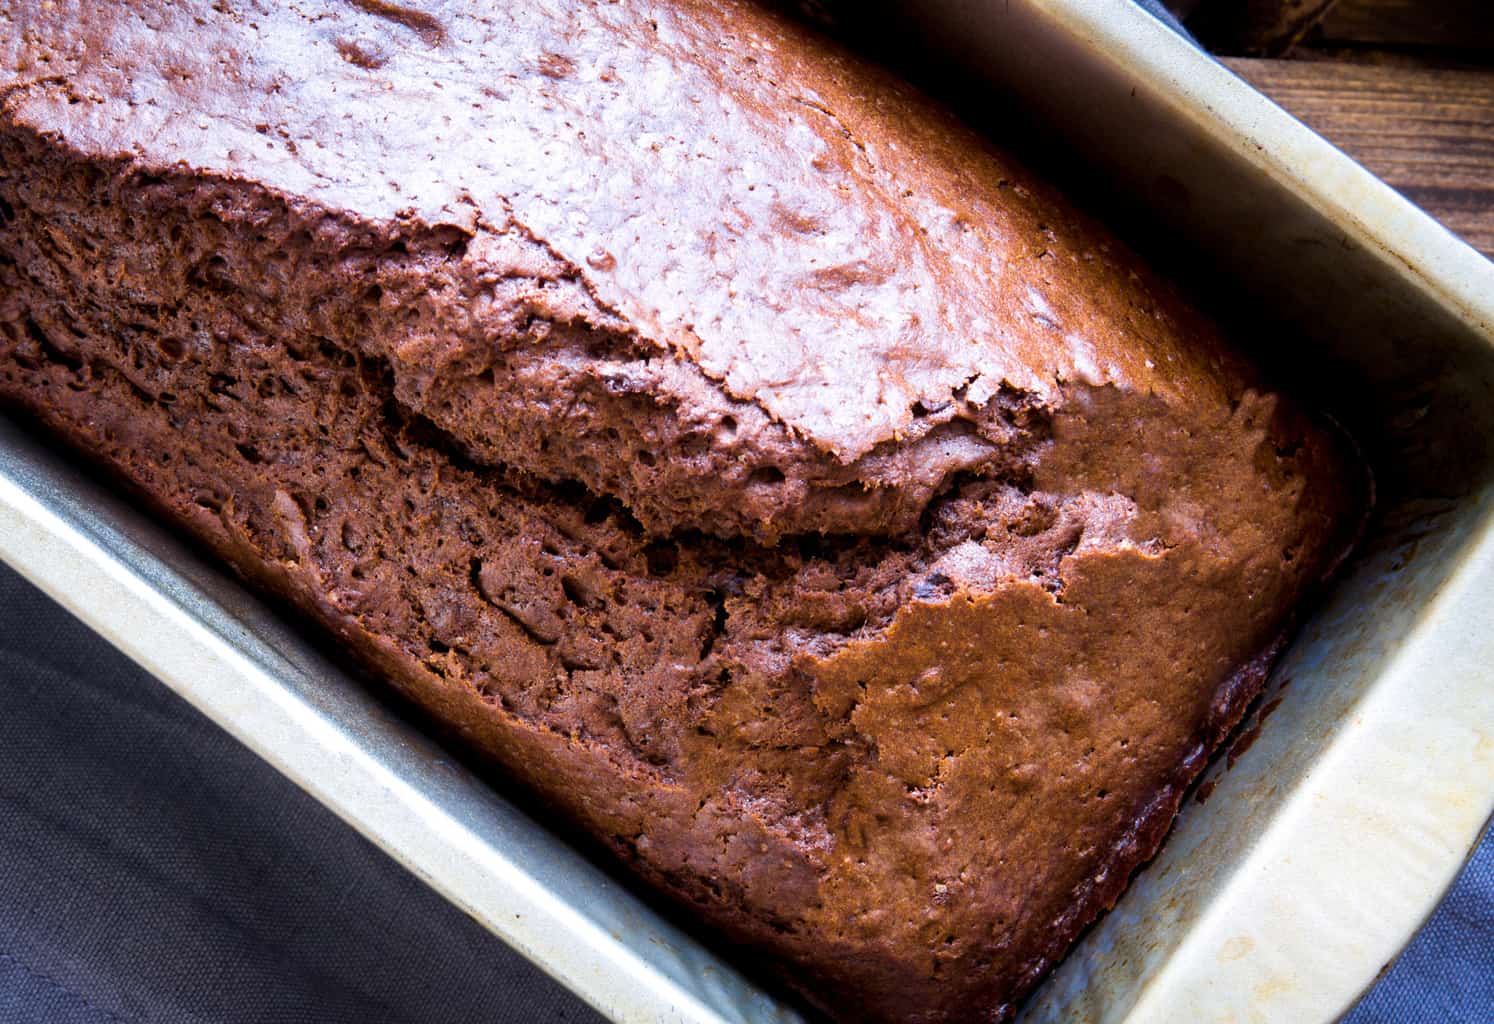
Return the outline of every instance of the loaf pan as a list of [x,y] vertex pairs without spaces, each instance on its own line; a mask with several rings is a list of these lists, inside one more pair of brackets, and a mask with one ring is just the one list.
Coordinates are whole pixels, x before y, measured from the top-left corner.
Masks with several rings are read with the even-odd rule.
[[[1379,508],[1360,552],[1290,647],[1233,754],[1213,766],[1159,856],[1022,1011],[1026,1022],[1328,1021],[1344,1012],[1408,940],[1459,870],[1494,804],[1494,266],[1285,113],[1126,0],[929,0],[919,5],[873,5],[891,33],[966,70],[980,97],[1021,109],[1123,206],[1145,213],[1190,261],[1207,266],[1279,326],[1243,340],[1281,381],[1335,413],[1363,443],[1379,480]],[[723,953],[688,936],[380,704],[235,583],[24,428],[0,419],[0,556],[453,902],[612,1019],[640,1024],[799,1021],[799,1014],[747,980]]]

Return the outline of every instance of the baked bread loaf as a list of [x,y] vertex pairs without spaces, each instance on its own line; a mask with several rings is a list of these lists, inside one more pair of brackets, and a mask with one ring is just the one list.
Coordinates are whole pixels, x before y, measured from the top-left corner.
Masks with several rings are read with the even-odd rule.
[[1209,325],[1109,236],[1028,173],[905,86],[773,12],[736,0],[415,0],[19,1],[0,16],[0,399],[52,427],[265,590],[291,601],[371,667],[731,940],[766,958],[815,1005],[848,1022],[1001,1020],[1158,846],[1185,788],[1258,690],[1300,597],[1340,557],[1356,515],[1354,473],[1336,441],[1263,386]]

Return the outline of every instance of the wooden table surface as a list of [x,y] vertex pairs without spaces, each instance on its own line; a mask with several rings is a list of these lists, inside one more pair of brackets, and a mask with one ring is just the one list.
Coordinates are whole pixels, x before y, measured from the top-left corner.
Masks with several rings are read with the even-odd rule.
[[1168,0],[1193,31],[1236,72],[1486,254],[1494,259],[1494,0]]

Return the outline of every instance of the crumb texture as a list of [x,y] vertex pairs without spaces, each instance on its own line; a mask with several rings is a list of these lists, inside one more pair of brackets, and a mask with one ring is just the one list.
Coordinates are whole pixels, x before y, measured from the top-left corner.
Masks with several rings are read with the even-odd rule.
[[0,400],[61,434],[260,587],[293,603],[360,659],[716,929],[773,961],[806,997],[841,1020],[928,1023],[1002,1019],[1156,848],[1188,784],[1260,686],[1296,602],[1342,552],[1353,479],[1337,442],[1252,378],[1209,328],[1092,223],[906,89],[765,10],[726,0],[606,3],[23,3],[0,13]]

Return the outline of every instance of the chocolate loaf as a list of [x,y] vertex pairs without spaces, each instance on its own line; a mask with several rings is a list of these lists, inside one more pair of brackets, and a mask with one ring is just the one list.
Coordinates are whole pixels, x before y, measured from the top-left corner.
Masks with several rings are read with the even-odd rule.
[[1258,690],[1301,598],[1340,557],[1358,513],[1355,470],[1340,443],[1260,382],[1211,325],[1114,240],[1027,172],[910,89],[774,12],[738,0],[270,2],[22,0],[0,15],[0,400],[54,429],[266,591],[289,600],[360,659],[734,943],[772,964],[813,1003],[846,1022],[1002,1020],[1159,844],[1185,788]]

